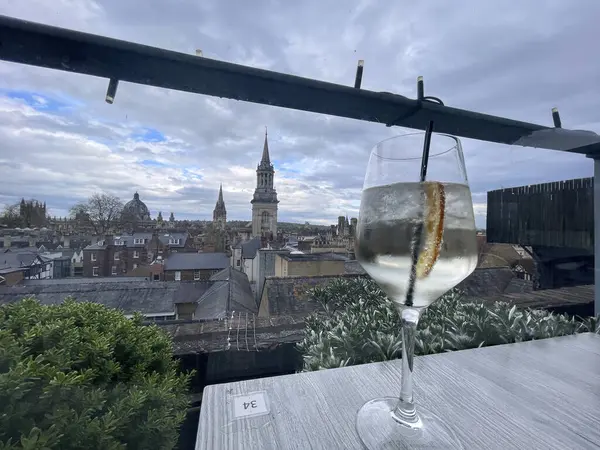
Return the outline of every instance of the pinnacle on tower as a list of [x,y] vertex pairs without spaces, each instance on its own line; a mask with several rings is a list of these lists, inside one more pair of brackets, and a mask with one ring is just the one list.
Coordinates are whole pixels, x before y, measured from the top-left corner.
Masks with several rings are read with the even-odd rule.
[[268,137],[267,130],[265,127],[265,137],[263,151],[262,155],[261,164],[267,163],[266,164],[270,165],[270,161],[268,145]]
[[222,186],[222,182],[220,185],[219,191],[217,204],[219,204],[219,205],[224,203],[223,197]]

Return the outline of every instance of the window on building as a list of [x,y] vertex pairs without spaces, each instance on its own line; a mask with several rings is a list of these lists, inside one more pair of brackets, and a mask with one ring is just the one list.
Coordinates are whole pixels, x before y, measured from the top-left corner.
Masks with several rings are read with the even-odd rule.
[[153,321],[165,321],[174,320],[176,319],[176,315],[174,314],[171,315],[155,316],[147,318],[148,320]]
[[179,271],[175,271],[175,281],[181,281],[181,272]]
[[119,253],[117,252],[115,252],[114,255],[114,260],[117,261],[120,259]]
[[133,254],[133,258],[137,258],[136,259],[140,257],[140,255],[139,251],[134,251]]
[[196,281],[200,280],[200,270],[194,270],[194,280]]
[[146,240],[147,243],[147,239],[141,238],[134,238],[134,244],[144,244]]
[[111,275],[115,276],[116,274],[117,276],[117,266],[112,265],[114,266],[112,266]]
[[133,269],[137,269],[138,268],[138,264],[134,263],[133,265]]
[[92,252],[91,255],[91,261],[96,261],[97,259],[97,254],[94,252]]
[[154,274],[153,276],[153,280],[156,281],[160,281],[160,274]]
[[95,276],[99,276],[99,268],[97,267],[93,267],[93,271],[92,275]]
[[269,227],[270,225],[270,217],[269,212],[265,211],[263,211],[261,215],[261,226],[264,227]]
[[239,260],[236,261],[236,266],[239,267],[241,263],[241,261]]

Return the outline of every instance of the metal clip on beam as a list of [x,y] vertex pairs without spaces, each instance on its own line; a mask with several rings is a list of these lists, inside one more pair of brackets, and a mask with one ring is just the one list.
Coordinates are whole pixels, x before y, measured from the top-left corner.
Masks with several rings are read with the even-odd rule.
[[552,110],[552,116],[555,129],[556,128],[562,128],[562,125],[558,108],[554,107]]
[[424,93],[424,81],[422,76],[417,77],[417,100],[421,101],[425,101],[434,102],[439,104],[443,106],[445,104],[438,97],[430,96],[425,96]]
[[119,81],[119,80],[111,78],[109,82],[109,83],[105,99],[107,103],[112,104],[113,104],[116,94]]
[[424,96],[424,81],[422,76],[419,76],[417,79],[417,99],[422,101],[425,97]]
[[360,60],[359,59],[357,68],[356,73],[354,88],[359,89],[360,89],[361,85],[363,72],[364,64],[364,60]]
[[386,124],[387,128],[395,125],[399,122],[405,120],[409,117],[414,115],[421,110],[422,106],[422,102],[430,102],[439,104],[444,106],[442,100],[437,97],[424,95],[424,80],[422,76],[417,77],[417,105],[405,114]]

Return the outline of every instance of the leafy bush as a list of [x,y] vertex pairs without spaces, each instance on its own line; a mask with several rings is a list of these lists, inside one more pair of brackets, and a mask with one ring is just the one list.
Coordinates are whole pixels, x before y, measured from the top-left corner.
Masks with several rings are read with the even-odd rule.
[[[366,278],[350,279],[340,278],[323,287],[317,287],[312,290],[313,301],[319,302],[323,309],[306,318],[305,338],[297,345],[303,356],[304,370],[308,371],[401,358],[402,347],[400,317],[395,306],[372,280]],[[553,337],[588,331],[600,333],[600,317],[593,317],[580,321],[566,315],[554,314],[544,310],[522,310],[503,302],[487,305],[465,301],[461,293],[455,290],[446,294],[423,313],[420,320],[415,345],[415,353],[419,355]]]
[[62,305],[44,306],[30,298],[17,303],[0,307],[0,449],[171,449],[176,445],[179,427],[185,417],[187,405],[187,388],[191,374],[180,374],[172,357],[171,338],[155,326],[143,326],[141,315],[128,320],[119,312],[94,303],[78,303],[68,298]]

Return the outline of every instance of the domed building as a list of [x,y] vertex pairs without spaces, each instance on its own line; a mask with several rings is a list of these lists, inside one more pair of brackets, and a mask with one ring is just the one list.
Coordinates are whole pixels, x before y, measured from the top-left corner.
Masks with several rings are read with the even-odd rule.
[[126,203],[123,209],[123,215],[130,220],[135,220],[141,222],[147,221],[151,220],[149,210],[143,201],[141,201],[137,192],[136,191],[132,200]]

